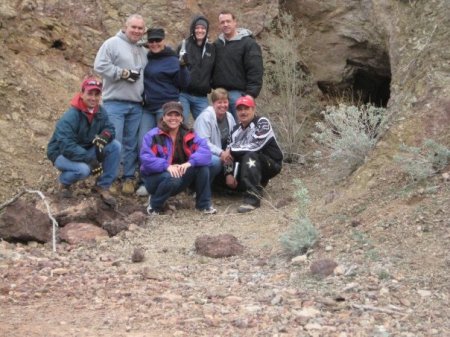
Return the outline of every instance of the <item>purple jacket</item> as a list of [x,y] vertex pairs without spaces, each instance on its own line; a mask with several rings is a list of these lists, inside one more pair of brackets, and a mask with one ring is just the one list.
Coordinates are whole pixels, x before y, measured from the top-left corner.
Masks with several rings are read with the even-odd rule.
[[[142,174],[149,175],[164,172],[172,162],[174,153],[172,138],[160,128],[157,127],[150,130],[144,137],[140,153],[140,170]],[[193,167],[202,166],[208,166],[211,162],[211,153],[208,147],[205,139],[199,137],[191,130],[187,130],[180,128],[179,132],[182,132],[183,142],[183,149],[189,162]]]

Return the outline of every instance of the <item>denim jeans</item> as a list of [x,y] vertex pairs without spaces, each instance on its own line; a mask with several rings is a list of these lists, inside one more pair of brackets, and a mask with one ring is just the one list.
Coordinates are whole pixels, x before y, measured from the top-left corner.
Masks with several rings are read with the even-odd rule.
[[142,175],[142,179],[148,192],[151,196],[150,200],[150,204],[153,209],[162,210],[168,198],[177,194],[189,187],[194,187],[196,194],[196,208],[200,210],[207,209],[211,206],[211,191],[209,177],[209,166],[201,166],[197,167],[192,167],[188,168],[185,174],[180,178],[173,178],[168,171],[151,175]]
[[229,100],[229,111],[233,116],[237,124],[238,122],[236,111],[236,106],[235,106],[237,99],[246,94],[238,90],[230,90],[229,92],[228,90]]
[[222,171],[223,165],[219,157],[215,155],[212,155],[211,162],[210,166],[209,164],[210,176],[210,182],[212,183],[216,176]]
[[106,109],[109,119],[115,128],[116,138],[122,145],[121,161],[123,166],[123,179],[133,178],[137,167],[138,151],[137,145],[138,143],[138,132],[142,114],[142,107],[141,103],[115,100],[108,100],[103,103],[103,107]]
[[[105,155],[102,165],[103,169],[103,173],[97,180],[97,185],[103,188],[109,188],[117,177],[120,160],[121,144],[116,140],[114,140],[104,147]],[[54,164],[57,169],[61,171],[59,179],[60,183],[66,185],[71,185],[78,181],[89,177],[91,173],[91,169],[87,163],[73,161],[68,159],[62,155],[59,155]],[[93,145],[88,151],[88,156],[92,159],[96,159],[95,148]]]
[[150,111],[144,107],[143,111],[142,116],[140,123],[138,135],[138,147],[139,151],[140,151],[143,141],[143,139],[146,133],[155,127],[156,127],[163,114],[163,112],[162,108],[159,109],[155,111]]
[[191,111],[194,120],[199,116],[201,112],[207,108],[209,104],[207,96],[198,96],[192,95],[182,92],[180,95],[179,100],[182,104],[183,108],[184,123],[188,124],[188,119]]

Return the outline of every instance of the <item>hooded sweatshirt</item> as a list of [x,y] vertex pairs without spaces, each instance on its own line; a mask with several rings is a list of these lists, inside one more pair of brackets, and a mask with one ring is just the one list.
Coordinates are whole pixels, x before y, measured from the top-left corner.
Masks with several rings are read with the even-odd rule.
[[[119,31],[116,35],[106,40],[100,48],[96,56],[94,63],[94,71],[103,77],[103,91],[102,93],[103,101],[114,100],[119,100],[135,102],[142,102],[144,88],[143,75],[143,71],[147,62],[147,50],[142,46],[136,43],[131,42],[123,31]],[[139,71],[141,75],[139,79],[133,83],[120,78],[124,69]]]
[[243,28],[238,28],[236,36],[227,41],[222,33],[214,43],[216,50],[216,61],[212,80],[214,88],[222,87],[228,90],[238,90],[255,98],[258,96],[261,90],[263,81],[263,62],[261,49],[254,38],[251,31]]
[[[211,90],[211,80],[215,59],[215,46],[207,40],[209,28],[209,22],[204,16],[199,16],[194,18],[190,27],[190,36],[184,40],[187,57],[189,63],[188,68],[190,73],[191,79],[189,86],[182,92],[197,96],[206,96]],[[206,36],[201,45],[197,45],[197,41],[195,37],[195,28],[199,20],[205,21],[207,25],[206,30]],[[182,48],[182,42],[177,50],[178,55]]]

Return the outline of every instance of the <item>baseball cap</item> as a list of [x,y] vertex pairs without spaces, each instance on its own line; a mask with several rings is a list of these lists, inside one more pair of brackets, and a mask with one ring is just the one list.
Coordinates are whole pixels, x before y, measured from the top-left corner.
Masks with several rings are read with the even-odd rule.
[[165,33],[164,29],[160,28],[152,28],[147,31],[147,40],[163,40],[165,37]]
[[253,98],[251,96],[247,95],[239,98],[236,102],[236,107],[240,106],[238,105],[243,105],[249,107],[255,107],[255,102]]
[[97,90],[101,92],[102,90],[102,82],[96,78],[90,77],[91,78],[87,78],[82,82],[81,89],[83,92],[93,90]]
[[164,115],[170,112],[176,112],[181,115],[183,115],[183,108],[181,103],[179,102],[173,101],[165,103],[162,107]]

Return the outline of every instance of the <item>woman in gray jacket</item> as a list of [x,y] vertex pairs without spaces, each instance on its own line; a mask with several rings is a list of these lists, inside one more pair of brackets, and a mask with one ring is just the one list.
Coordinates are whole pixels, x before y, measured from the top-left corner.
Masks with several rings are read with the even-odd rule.
[[207,143],[212,153],[212,161],[210,167],[210,178],[212,182],[217,175],[221,172],[224,164],[228,164],[233,162],[233,158],[225,151],[228,138],[232,130],[236,123],[232,115],[228,110],[229,106],[228,92],[222,88],[218,88],[212,91],[211,96],[212,106],[208,106],[196,119],[194,125],[194,129],[198,136],[207,140]]

